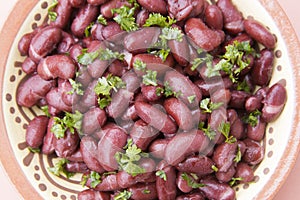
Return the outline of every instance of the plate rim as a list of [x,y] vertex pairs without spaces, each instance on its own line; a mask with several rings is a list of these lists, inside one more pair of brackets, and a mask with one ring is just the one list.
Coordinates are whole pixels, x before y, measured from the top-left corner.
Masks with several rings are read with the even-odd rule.
[[[285,150],[280,162],[291,164],[291,167],[285,167],[277,168],[270,178],[277,181],[267,183],[257,195],[256,199],[266,199],[273,198],[283,185],[295,164],[300,148],[300,142],[297,143],[294,139],[300,139],[300,131],[297,131],[298,126],[300,128],[300,81],[300,73],[294,76],[295,95],[296,105],[294,122],[296,122],[292,129],[292,133],[290,136],[288,145],[294,146],[288,150]],[[3,112],[1,112],[0,117],[0,163],[3,167],[13,185],[24,199],[33,199],[40,200],[44,199],[40,195],[34,188],[24,174],[15,157],[6,157],[6,155],[12,155],[13,153],[12,147],[9,141],[4,120]],[[5,38],[5,40],[1,39],[0,46],[0,52],[2,56],[0,58],[0,77],[2,78],[0,82],[1,94],[3,95],[3,84],[5,68],[10,51],[11,46],[14,41],[19,29],[22,25],[27,16],[32,10],[39,0],[33,0],[29,1],[25,0],[18,0],[9,15],[0,33],[0,38]],[[300,44],[295,31],[290,22],[286,14],[280,5],[277,0],[271,2],[267,0],[258,0],[272,17],[276,25],[285,24],[284,32],[280,26],[279,30],[286,45],[288,51],[288,55],[293,71],[298,71],[296,70],[300,65]],[[0,110],[3,111],[3,97],[0,100]],[[294,54],[299,56],[292,56],[290,52]],[[276,13],[272,11],[275,7]]]

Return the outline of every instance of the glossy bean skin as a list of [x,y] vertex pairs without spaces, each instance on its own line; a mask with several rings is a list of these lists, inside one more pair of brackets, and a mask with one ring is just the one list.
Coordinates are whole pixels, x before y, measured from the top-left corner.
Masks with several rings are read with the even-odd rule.
[[18,43],[18,49],[20,53],[21,56],[27,56],[28,54],[29,49],[31,41],[35,34],[36,33],[32,32],[30,33],[24,34],[21,38]]
[[250,165],[256,165],[262,161],[264,157],[264,148],[259,142],[249,139],[243,140],[246,146],[246,148],[245,152],[243,156],[243,160]]
[[231,99],[229,105],[234,108],[237,109],[244,109],[245,105],[245,103],[248,97],[250,97],[250,94],[243,91],[241,91],[233,90],[231,93]]
[[[206,25],[201,19],[197,18],[191,18],[186,22],[185,27],[185,31],[188,37],[190,37],[195,44],[199,47],[206,51],[211,51],[215,49],[217,47],[224,41],[225,35],[223,31],[219,30],[213,30],[207,27]],[[199,41],[198,38],[203,38]]]
[[77,162],[79,163],[84,162],[81,151],[80,152],[80,148],[78,149],[71,155],[67,157],[68,160],[73,162]]
[[249,19],[245,19],[243,23],[244,25],[245,30],[249,36],[250,36],[260,43],[264,45],[266,48],[270,49],[274,49],[276,44],[276,39],[274,35],[263,25],[261,23],[254,19],[248,18]]
[[147,49],[154,45],[158,40],[158,38],[160,34],[160,28],[156,27],[146,27],[137,31],[129,33],[124,39],[124,46],[129,52],[138,53],[143,53],[147,52]]
[[237,34],[243,31],[244,30],[243,19],[242,13],[240,12],[232,2],[231,0],[219,0],[217,3],[217,5],[221,10],[223,14],[224,22],[224,28],[228,31],[233,34]]
[[209,139],[205,136],[203,132],[199,130],[194,130],[196,131],[191,131],[187,133],[179,133],[177,134],[170,140],[165,148],[165,159],[167,163],[173,166],[175,166],[179,163],[181,162],[189,155],[196,152],[200,152],[200,153],[205,150],[208,146],[209,142]]
[[[190,186],[189,186],[187,181],[183,179],[182,174],[183,176],[183,172],[179,172],[178,171],[176,180],[176,184],[178,188],[178,189],[184,193],[188,193],[192,191],[194,189]],[[194,180],[193,177],[188,174],[185,175],[189,176],[190,179]]]
[[84,93],[82,97],[80,102],[81,106],[82,106],[85,108],[85,112],[86,111],[91,107],[98,105],[97,100],[97,96],[94,90],[95,87],[98,81],[96,80],[95,80],[91,82],[90,83],[86,89],[85,88]]
[[205,200],[205,198],[202,193],[198,192],[200,193],[194,193],[181,195],[177,197],[176,196],[176,200]]
[[[202,97],[202,95],[198,87],[187,77],[174,70],[171,70],[165,73],[164,82],[168,82],[169,85],[172,90],[173,91],[179,94],[179,99],[183,101],[189,108],[194,108],[198,106],[199,102]],[[193,102],[191,102],[187,99],[192,96],[196,96]]]
[[71,26],[71,30],[72,32],[75,36],[80,38],[84,36],[84,32],[86,27],[93,21],[97,18],[98,14],[98,9],[100,9],[96,6],[90,5],[91,4],[86,4],[85,6],[81,8],[73,21]]
[[42,60],[39,64],[37,68],[38,73],[43,79],[48,80],[58,78],[65,79],[69,79],[74,77],[75,75],[76,67],[73,61],[69,56],[63,55],[52,55],[54,56],[49,56]]
[[[186,66],[189,64],[190,56],[188,42],[186,37],[184,35],[182,38],[182,41],[172,40],[168,41],[168,46],[169,46],[171,51],[174,58],[177,62],[179,64],[182,66]],[[179,29],[181,29],[177,27],[175,25],[174,27]]]
[[113,128],[109,128],[100,140],[98,144],[98,160],[105,170],[110,171],[118,169],[118,165],[114,157],[114,155],[118,152],[123,150],[123,148],[126,144],[127,140],[127,136],[126,132],[122,129],[117,126]]
[[137,1],[141,6],[145,8],[150,12],[155,12],[163,14],[167,14],[167,3],[163,0],[159,0],[155,2],[157,3],[153,4],[154,3],[150,0],[137,0]]
[[140,86],[141,82],[140,76],[139,78],[133,71],[129,71],[123,75],[122,78],[123,82],[127,83],[126,84],[126,89],[130,92],[131,92],[135,93]]
[[108,73],[112,74],[112,75],[121,77],[127,72],[127,68],[126,63],[119,60],[115,60],[109,65],[108,69]]
[[93,25],[90,31],[92,39],[95,40],[103,41],[104,39],[102,32],[104,27],[104,25],[97,23]]
[[29,49],[29,55],[32,60],[37,63],[43,58],[53,51],[62,39],[62,32],[60,28],[48,26],[48,27],[43,28],[32,38]]
[[180,172],[194,173],[201,176],[203,175],[207,175],[213,173],[212,167],[214,164],[214,163],[209,157],[203,156],[190,156],[192,157],[188,157],[187,159],[180,163],[176,166],[177,170],[182,171]]
[[[101,183],[98,184],[94,189],[98,191],[105,192],[119,190],[122,188],[118,185],[117,180],[117,175],[115,174],[111,174],[106,176],[102,179]],[[91,181],[88,181],[87,184],[87,185],[91,184],[89,182]]]
[[149,147],[149,151],[153,157],[163,159],[165,154],[165,149],[167,145],[169,142],[169,140],[167,139],[157,139],[151,143]]
[[80,147],[80,152],[81,152],[84,163],[87,165],[90,170],[100,173],[102,173],[105,171],[99,162],[97,158],[98,148],[97,143],[95,139],[89,136],[83,136],[85,137],[81,138]]
[[80,7],[84,6],[84,5],[86,2],[86,0],[69,0],[70,3],[72,7],[76,8],[80,8]]
[[69,53],[71,47],[75,44],[75,40],[71,34],[64,32],[62,32],[62,37],[63,37],[61,41],[58,45],[57,49],[58,53],[62,54],[65,53]]
[[230,144],[225,142],[217,146],[214,152],[212,159],[216,164],[216,165],[220,172],[226,172],[230,167],[233,164],[237,149],[237,143]]
[[275,121],[279,116],[282,111],[287,100],[287,92],[285,88],[279,83],[275,83],[268,91],[264,100],[263,103],[264,104],[262,110],[262,119],[267,123]]
[[65,133],[63,138],[60,138],[54,137],[54,139],[53,143],[56,154],[60,157],[65,158],[73,154],[77,149],[79,142],[80,139],[78,134],[76,131],[73,133],[71,133],[69,129],[65,132]]
[[96,107],[92,108],[89,111],[84,114],[82,122],[82,130],[84,134],[89,135],[93,134],[96,130],[100,128],[106,123],[107,119],[107,117],[105,111],[100,108]]
[[125,89],[119,89],[117,92],[112,94],[112,99],[111,103],[107,106],[108,115],[113,118],[115,119],[121,116],[126,110],[129,106],[130,102],[133,100],[134,94]]
[[22,70],[27,74],[32,74],[36,71],[37,67],[37,64],[29,57],[27,57],[22,64]]
[[133,140],[133,141],[137,146],[139,148],[144,151],[147,149],[149,144],[158,136],[159,132],[159,131],[150,126],[142,120],[139,120],[135,122],[130,132],[130,135]]
[[264,138],[265,134],[266,124],[267,123],[263,121],[260,116],[256,119],[258,119],[257,124],[255,126],[251,126],[249,123],[247,126],[247,137],[251,139],[259,142],[260,141]]
[[146,85],[142,84],[141,88],[141,92],[144,98],[148,101],[153,102],[158,100],[161,99],[162,95],[157,93],[157,89],[162,88],[161,86]]
[[47,129],[47,125],[49,120],[47,116],[37,116],[30,121],[26,130],[26,134],[25,139],[26,137],[26,142],[30,148],[39,148],[43,143],[43,139],[46,133]]
[[[131,196],[130,198],[134,200],[146,200],[144,199],[150,200],[154,200],[158,198],[157,192],[156,189],[156,184],[154,183],[147,183],[143,184],[138,184],[129,188],[128,189],[129,192],[131,192]],[[143,192],[145,191],[150,191],[148,192]]]
[[55,136],[52,132],[51,129],[54,123],[54,117],[51,117],[48,122],[46,135],[45,135],[43,139],[43,143],[41,151],[44,154],[49,155],[53,153],[55,151],[54,146],[54,140]]
[[142,27],[146,22],[146,21],[149,17],[149,11],[146,9],[142,9],[137,15],[136,19],[136,23],[140,26],[138,27]]
[[200,89],[201,92],[203,96],[209,96],[215,92],[221,89],[227,89],[231,88],[233,84],[229,78],[227,77],[225,77],[221,79],[218,77],[216,77],[209,80],[210,81],[205,81],[201,79],[194,82]]
[[207,23],[209,27],[214,29],[221,30],[223,29],[223,15],[221,10],[218,6],[214,5],[208,5],[205,10],[204,17],[205,15],[205,19],[206,25]]
[[75,173],[85,173],[89,171],[89,170],[86,164],[82,162],[70,162],[66,164],[65,168],[68,172]]
[[232,164],[229,169],[225,172],[219,172],[221,171],[216,172],[216,175],[215,173],[217,180],[218,178],[218,181],[226,183],[227,182],[231,181],[234,176],[236,172],[235,166],[234,165],[236,164]]
[[50,23],[50,25],[58,27],[62,29],[64,29],[66,27],[70,20],[72,12],[72,8],[71,4],[69,0],[60,0],[55,8],[55,12],[57,13],[57,16],[55,20]]
[[273,52],[267,49],[263,49],[260,53],[260,57],[256,59],[251,73],[252,78],[255,84],[262,86],[266,86],[270,81],[273,72],[273,68],[274,58],[275,57]]
[[48,93],[47,92],[46,99],[47,101],[49,106],[51,106],[56,109],[57,112],[65,111],[67,112],[71,112],[72,110],[72,106],[67,105],[63,100],[62,98],[64,90],[63,92],[59,87],[51,89]]
[[176,198],[176,174],[175,167],[171,166],[170,166],[164,161],[162,161],[158,164],[157,169],[157,170],[161,170],[165,173],[167,178],[166,181],[158,176],[156,178],[156,188],[158,196],[159,199],[164,200],[172,200]]
[[228,120],[230,124],[230,135],[234,136],[237,139],[241,139],[245,136],[244,134],[244,130],[245,128],[243,122],[240,118],[237,113],[234,109],[229,109],[228,108],[227,113]]
[[135,108],[138,115],[141,119],[158,130],[164,133],[169,134],[173,134],[177,131],[177,127],[174,121],[167,115],[162,111],[160,109],[162,108],[159,108],[144,102],[135,102]]
[[108,1],[106,0],[87,0],[88,4],[96,6],[98,6]]
[[113,16],[112,12],[111,11],[112,9],[117,8],[122,5],[120,5],[120,1],[119,0],[113,0],[109,1],[104,4],[100,7],[100,11],[103,16],[107,18],[112,18]]
[[190,0],[185,1],[179,0],[169,0],[167,1],[168,5],[168,11],[170,16],[174,18],[178,21],[183,21],[186,19],[190,17],[194,17],[202,13],[202,12],[204,8],[204,1],[202,0],[198,0],[194,1]]
[[239,182],[242,183],[248,183],[253,181],[254,179],[254,174],[253,170],[248,164],[241,162],[237,164],[235,176],[236,177],[242,178],[243,179]]
[[248,98],[247,99],[245,103],[245,108],[247,112],[252,112],[256,110],[261,110],[262,106],[262,104],[261,99],[260,99],[256,96],[252,96]]
[[199,188],[205,195],[207,198],[212,199],[232,200],[234,200],[236,196],[235,192],[228,184],[224,183],[219,183],[218,181],[211,179],[206,179],[201,181],[201,183],[205,184],[205,186]]
[[91,189],[86,189],[88,190],[81,191],[78,195],[78,200],[92,200],[90,199],[97,200],[110,200],[110,195],[109,193],[101,192]]
[[31,107],[36,104],[37,104],[40,99],[44,98],[50,89],[54,86],[54,82],[53,80],[47,81],[41,78],[38,74],[30,76],[29,75],[28,79],[24,79],[20,84],[17,90],[17,97],[16,97],[18,105],[26,107]]
[[191,110],[180,100],[176,98],[170,98],[164,101],[164,108],[165,108],[167,113],[174,119],[177,124],[179,128],[185,131],[191,130],[191,129],[197,127],[199,122],[197,121],[194,122],[193,120],[193,116]]

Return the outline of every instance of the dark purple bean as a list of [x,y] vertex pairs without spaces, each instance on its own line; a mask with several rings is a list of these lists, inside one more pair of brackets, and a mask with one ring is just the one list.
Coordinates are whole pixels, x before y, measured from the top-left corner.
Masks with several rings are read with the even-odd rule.
[[135,102],[135,108],[137,113],[140,118],[144,120],[144,121],[158,130],[166,134],[173,134],[177,131],[177,127],[174,121],[166,114],[162,111],[160,110],[164,108],[159,108],[144,102]]
[[264,156],[264,148],[260,143],[250,139],[243,140],[246,146],[246,150],[243,156],[243,160],[250,165],[256,165],[260,163],[263,160]]
[[[154,200],[158,198],[157,192],[156,189],[156,184],[154,183],[146,183],[144,184],[136,184],[136,185],[129,188],[128,189],[129,192],[131,192],[131,196],[130,198],[134,200],[146,200],[144,199],[150,200]],[[146,191],[148,192],[145,192]]]
[[200,0],[193,1],[191,0],[168,0],[168,11],[170,16],[174,18],[178,21],[182,21],[190,17],[193,17],[197,16],[202,13],[202,12],[204,8],[204,2],[206,1]]
[[253,126],[249,124],[247,126],[247,137],[251,139],[259,142],[260,141],[264,138],[266,126],[266,124],[263,120],[262,122],[260,115],[257,119],[258,119],[257,124],[254,126]]
[[86,108],[86,112],[90,107],[96,106],[98,105],[97,98],[98,98],[94,90],[95,87],[98,82],[98,80],[94,80],[94,81],[90,83],[86,89],[84,90],[84,94],[81,99],[80,104],[82,106]]
[[70,49],[75,43],[75,41],[72,35],[68,33],[64,32],[62,32],[62,35],[63,37],[61,41],[58,45],[57,49],[58,53],[62,54],[67,53],[69,53]]
[[134,104],[133,104],[131,105],[130,105],[126,111],[124,113],[121,118],[122,120],[127,121],[134,121],[138,119],[138,114],[137,116],[136,110]]
[[241,139],[245,136],[244,133],[244,126],[243,122],[240,118],[237,113],[234,109],[228,109],[227,112],[228,121],[230,122],[230,135],[231,135],[237,139]]
[[50,23],[51,26],[55,26],[59,28],[64,29],[68,24],[71,18],[72,11],[72,7],[69,1],[70,0],[60,0],[56,6],[55,8],[55,12],[57,15],[56,19]]
[[20,53],[21,56],[27,56],[28,54],[31,41],[35,34],[35,32],[31,32],[31,33],[24,34],[21,38],[18,43],[18,49]]
[[206,186],[198,188],[205,194],[206,198],[211,199],[216,199],[229,200],[233,200],[236,198],[236,194],[233,188],[231,188],[228,184],[222,183],[217,182],[219,181],[213,180],[205,179],[200,182]]
[[231,91],[228,89],[220,89],[211,94],[211,101],[214,103],[223,103],[223,106],[227,106],[231,99]]
[[215,92],[221,89],[227,89],[231,88],[233,84],[231,80],[227,77],[222,78],[222,79],[219,77],[215,77],[208,80],[203,80],[201,79],[194,82],[200,89],[203,96],[209,96]]
[[200,193],[194,193],[181,195],[177,197],[176,196],[176,200],[205,200],[205,198],[203,194],[199,192]]
[[246,33],[257,41],[262,44],[267,48],[270,49],[274,49],[276,44],[276,39],[274,35],[263,25],[261,23],[254,19],[248,18],[249,19],[245,19],[244,22],[243,22]]
[[76,82],[80,83],[80,85],[81,83],[83,88],[87,88],[88,86],[93,80],[89,73],[87,68],[83,67],[82,67],[78,69],[78,76],[76,78]]
[[158,89],[162,89],[162,86],[144,85],[143,83],[141,87],[141,92],[144,97],[146,100],[151,102],[159,100],[162,96],[162,94],[157,93]]
[[268,91],[264,100],[263,103],[264,104],[262,110],[262,118],[266,123],[272,122],[277,119],[284,108],[285,104],[287,100],[287,92],[285,88],[279,83],[275,83]]
[[249,183],[253,181],[254,179],[254,172],[252,168],[247,164],[242,162],[241,162],[237,164],[236,170],[235,177],[240,178],[241,178],[240,183]]
[[136,19],[136,23],[137,23],[139,27],[143,27],[143,26],[146,22],[146,21],[149,17],[149,11],[146,9],[142,9],[137,15]]
[[48,105],[54,107],[58,111],[62,111],[71,112],[73,107],[66,104],[65,104],[62,98],[63,94],[61,93],[65,92],[59,89],[61,88],[53,88],[47,93],[46,98]]
[[92,38],[95,40],[103,41],[104,39],[104,38],[102,34],[102,30],[103,32],[104,25],[97,23],[98,24],[94,24],[91,29],[90,31],[91,33]]
[[126,73],[127,69],[126,63],[119,60],[115,60],[109,65],[108,69],[108,73],[113,75],[116,76],[122,77],[125,73]]
[[78,195],[78,200],[110,200],[110,194],[108,193],[97,191],[96,191],[92,189],[86,189],[88,190],[81,191]]
[[97,107],[93,107],[95,108],[92,108],[87,112],[84,114],[82,122],[82,132],[85,134],[89,135],[93,134],[96,130],[100,128],[106,123],[107,119],[105,111]]
[[89,171],[89,170],[86,164],[82,162],[68,162],[65,167],[65,168],[68,172],[77,173],[84,173]]
[[62,138],[60,138],[54,137],[54,139],[53,143],[57,156],[64,158],[65,158],[71,155],[77,150],[80,138],[77,132],[71,133],[69,129],[67,129],[68,130],[64,133],[64,137]]
[[85,5],[86,1],[87,0],[69,0],[70,3],[72,7],[76,8],[80,8]]
[[127,32],[123,31],[118,23],[114,22],[115,21],[109,21],[105,27],[103,27],[102,32],[103,38],[107,41],[114,43],[116,45],[123,45],[124,38],[127,34]]
[[123,83],[124,81],[126,84],[126,89],[130,92],[136,92],[139,87],[140,87],[141,81],[141,80],[134,72],[130,71],[126,73],[122,76]]
[[216,147],[212,158],[213,160],[216,164],[216,166],[220,172],[227,172],[229,168],[230,168],[234,161],[235,156],[236,158],[237,148],[237,143],[230,144],[228,143],[222,143]]
[[165,155],[165,149],[170,140],[168,139],[157,139],[151,143],[149,147],[149,151],[153,157],[163,159]]
[[78,56],[82,54],[83,47],[79,44],[75,44],[71,47],[70,48],[69,53],[71,58],[75,61],[77,62],[78,58]]
[[48,122],[46,135],[44,136],[42,150],[41,152],[44,154],[49,155],[53,153],[55,151],[54,146],[54,140],[55,136],[52,132],[51,130],[54,123],[54,117],[51,117]]
[[42,145],[44,136],[45,136],[47,128],[47,125],[49,120],[47,116],[38,116],[36,117],[30,121],[26,130],[26,142],[30,148],[38,148]]
[[252,112],[256,110],[260,110],[262,108],[262,104],[261,99],[260,99],[256,96],[252,96],[248,98],[247,99],[245,103],[245,108],[247,112]]
[[120,2],[119,0],[112,0],[110,1],[109,1],[104,4],[100,7],[100,11],[102,15],[106,18],[111,18],[113,17],[112,10],[113,9],[117,8],[117,5],[120,5],[121,7]]
[[229,105],[234,108],[237,109],[244,109],[246,100],[250,97],[250,94],[243,91],[241,91],[233,90],[231,93],[231,99]]
[[205,14],[204,12],[205,17],[205,21],[209,27],[214,29],[221,30],[223,29],[223,15],[221,10],[218,6],[214,5],[208,5],[205,10]]
[[182,171],[180,172],[194,173],[198,175],[206,175],[210,174],[214,172],[212,168],[212,167],[214,164],[214,163],[209,157],[203,156],[190,156],[192,157],[188,157],[187,159],[180,163],[176,166],[177,170]]
[[109,104],[107,108],[108,114],[111,117],[115,119],[121,116],[126,110],[129,106],[130,102],[133,100],[134,94],[125,89],[121,89],[114,93],[112,95],[112,100],[110,104]]
[[176,172],[174,167],[168,165],[165,161],[162,161],[158,164],[157,169],[158,170],[162,170],[166,175],[166,180],[158,176],[156,178],[156,186],[158,197],[161,200],[172,200],[176,198]]
[[219,171],[215,173],[216,177],[219,181],[224,183],[227,182],[231,181],[235,174],[236,173],[235,164],[234,164],[225,172],[221,172]]
[[103,4],[109,0],[87,0],[88,4],[95,5],[93,6],[98,6],[102,4]]
[[154,12],[163,14],[167,14],[167,3],[163,0],[157,0],[156,3],[154,3],[150,0],[137,0],[137,1],[141,6],[145,8],[150,12]]
[[[98,191],[105,192],[119,190],[122,188],[118,185],[117,180],[117,175],[115,174],[111,174],[109,175],[108,175],[103,178],[102,179],[101,183],[98,184],[94,189]],[[87,185],[87,187],[90,183],[90,180],[88,180]]]
[[36,72],[37,68],[37,64],[29,57],[26,57],[26,58],[22,64],[22,69],[25,73],[30,74],[34,74],[32,73]]
[[[182,177],[183,173],[184,172],[179,172],[178,171],[176,180],[176,184],[178,188],[178,189],[184,193],[188,193],[192,191],[193,189],[190,185],[189,187],[187,180],[186,180]],[[195,181],[193,177],[188,174],[186,174],[190,179]]]
[[68,160],[74,162],[84,162],[81,151],[79,150],[81,149],[77,149],[73,154],[67,157]]

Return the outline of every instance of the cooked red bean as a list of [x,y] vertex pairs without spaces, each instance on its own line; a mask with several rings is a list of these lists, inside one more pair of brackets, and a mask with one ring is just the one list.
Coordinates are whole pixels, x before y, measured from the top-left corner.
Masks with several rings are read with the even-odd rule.
[[29,57],[27,57],[22,64],[22,69],[25,73],[29,74],[33,74],[36,70],[37,68],[37,64]]
[[205,195],[207,198],[212,199],[232,200],[234,200],[236,197],[234,189],[231,188],[228,184],[224,183],[221,183],[217,182],[219,181],[206,179],[201,181],[205,186],[199,188]]
[[47,128],[48,121],[48,117],[46,116],[37,116],[32,120],[30,121],[28,126],[26,130],[26,143],[32,148],[38,148],[42,145],[44,136],[45,136]]
[[231,98],[230,103],[229,105],[234,108],[237,109],[243,109],[245,107],[245,103],[248,97],[250,97],[250,94],[243,91],[239,91],[235,90],[231,92]]
[[74,162],[80,162],[78,163],[83,162],[84,162],[80,149],[77,149],[73,154],[67,157],[68,160]]
[[251,165],[256,165],[262,161],[264,156],[264,148],[259,142],[249,139],[243,140],[246,146],[246,148],[245,152],[243,156],[243,160],[247,163]]
[[84,5],[86,2],[86,0],[69,0],[70,3],[72,7],[76,8],[80,8],[80,7],[84,6]]
[[[199,18],[191,18],[186,22],[185,27],[185,31],[188,37],[190,37],[196,45],[206,51],[211,51],[218,47],[224,40],[225,36],[224,32],[220,30],[213,30],[207,27],[203,21]],[[197,39],[201,37],[201,40]]]
[[125,112],[133,98],[134,94],[125,89],[121,89],[116,93],[112,94],[112,100],[110,104],[109,104],[107,108],[107,112],[109,116],[115,119],[119,117]]
[[149,147],[149,151],[153,157],[163,159],[165,154],[165,149],[167,145],[169,142],[169,140],[167,139],[155,139],[157,140],[153,141]]
[[58,111],[62,111],[71,112],[72,110],[72,106],[67,105],[62,99],[63,91],[59,89],[61,88],[53,88],[48,92],[46,96],[46,101],[47,99],[48,105],[49,105],[53,107]]
[[209,27],[214,29],[221,30],[222,30],[223,26],[223,15],[221,10],[218,6],[214,5],[208,5],[205,10],[205,21]]
[[130,71],[126,73],[122,76],[122,79],[125,84],[126,82],[126,89],[130,92],[136,92],[139,87],[140,87],[141,81],[141,80],[134,72]]
[[93,134],[96,130],[100,128],[106,123],[107,119],[105,111],[99,108],[95,107],[93,108],[92,108],[87,112],[84,115],[82,122],[82,132],[85,134],[89,135]]
[[248,98],[247,99],[245,103],[245,108],[247,112],[252,112],[256,110],[260,110],[262,108],[262,104],[261,99],[260,99],[256,96],[252,96]]
[[97,6],[102,4],[108,1],[109,0],[87,0],[87,1],[89,4]]
[[236,158],[237,148],[237,143],[230,144],[228,143],[223,143],[219,145],[218,145],[215,150],[212,158],[214,162],[215,162],[219,172],[225,172],[230,168],[234,161],[235,156]]
[[252,168],[247,164],[242,162],[241,162],[237,164],[236,170],[235,177],[240,178],[241,178],[240,183],[248,183],[253,181],[254,179],[254,172]]
[[138,3],[149,11],[151,12],[155,12],[163,14],[167,14],[167,3],[163,0],[158,0],[154,3],[150,0],[137,0]]
[[176,200],[205,200],[205,198],[203,194],[199,192],[195,192],[197,193],[193,192],[195,193],[181,195],[176,198]]
[[64,32],[62,32],[62,35],[63,37],[61,41],[58,45],[57,49],[58,53],[62,54],[65,53],[69,53],[70,49],[75,43],[75,41],[72,35],[68,33]]
[[49,155],[53,153],[55,151],[54,146],[54,138],[55,136],[51,130],[54,123],[54,117],[51,117],[48,122],[46,135],[44,136],[43,143],[41,151],[44,154]]
[[112,0],[110,1],[109,1],[104,4],[100,7],[101,11],[100,9],[102,15],[107,18],[112,18],[113,16],[112,12],[111,10],[115,8],[117,8],[117,4],[121,4],[119,2],[121,1],[117,0]]
[[156,101],[160,99],[161,99],[162,95],[163,94],[159,94],[157,91],[159,88],[162,89],[162,86],[144,85],[143,83],[141,87],[141,92],[146,100],[151,102]]
[[267,93],[264,102],[263,100],[264,105],[262,111],[262,119],[266,122],[271,122],[277,119],[282,111],[287,100],[287,94],[286,90],[280,83],[276,83],[269,89]]
[[213,173],[213,171],[212,167],[214,164],[214,163],[209,157],[203,156],[190,156],[192,157],[188,157],[187,159],[180,163],[176,166],[177,170],[182,171],[180,172],[194,173],[198,175],[207,175]]
[[149,11],[145,9],[142,9],[138,14],[136,18],[136,22],[139,26],[140,27],[141,27],[145,24],[147,19],[148,19],[149,15]]
[[[148,183],[144,184],[136,184],[136,185],[129,188],[128,191],[131,192],[131,196],[130,198],[134,200],[145,200],[145,199],[149,200],[153,200],[157,199],[158,195],[157,197],[156,184],[154,183]],[[145,192],[146,191],[148,192]]]
[[72,7],[70,2],[68,1],[70,0],[60,0],[56,6],[55,8],[55,12],[57,15],[56,19],[50,23],[50,25],[58,27],[62,29],[64,29],[68,24],[71,18],[72,11]]
[[64,133],[64,137],[62,138],[60,138],[54,137],[54,141],[53,142],[55,151],[58,156],[61,157],[65,158],[73,154],[76,150],[78,146],[79,142],[80,139],[78,133],[75,131],[73,134],[69,129]]
[[110,200],[110,194],[108,193],[98,191],[91,189],[86,189],[88,190],[81,191],[78,195],[78,200],[92,200],[90,199],[97,200]]
[[196,81],[195,80],[195,84],[199,87],[201,92],[203,95],[204,96],[209,96],[213,93],[221,89],[227,89],[231,88],[233,84],[229,78],[227,77],[223,77],[225,78],[220,79],[220,77],[216,77],[209,80],[210,81],[205,81],[201,79]]
[[[184,172],[178,172],[177,175],[176,182],[178,189],[184,193],[188,193],[192,191],[194,189],[190,186],[189,186],[187,181],[182,177],[183,173]],[[195,181],[192,176],[191,176],[187,174],[185,175],[189,176],[190,179]]]
[[244,20],[244,26],[246,33],[257,41],[262,44],[269,49],[271,49],[275,48],[276,43],[276,39],[274,35],[263,25],[261,23],[254,19],[249,18]]
[[216,172],[216,178],[221,182],[225,182],[223,183],[231,181],[234,176],[236,172],[235,166],[234,166],[235,164],[236,163],[232,164],[230,168],[225,172],[219,172],[221,171]]
[[[105,192],[119,190],[122,188],[118,185],[117,180],[117,175],[115,174],[111,174],[106,176],[102,179],[101,183],[98,184],[94,189],[98,191]],[[88,180],[87,185],[87,187],[90,183],[90,180]]]
[[257,124],[254,126],[253,126],[249,124],[247,126],[247,137],[251,139],[256,141],[260,141],[264,138],[266,126],[266,123],[262,120],[261,119],[260,115],[257,119],[258,119]]
[[181,21],[186,19],[189,17],[194,17],[202,13],[202,12],[204,8],[204,1],[202,0],[198,0],[194,1],[190,0],[183,0],[185,1],[179,0],[168,0],[168,11],[170,16],[174,18],[178,21]]
[[29,49],[31,41],[35,34],[36,33],[32,32],[30,33],[24,34],[21,38],[18,43],[18,49],[22,57],[23,56],[27,56],[28,54]]
[[32,60],[37,63],[43,58],[49,54],[54,50],[61,40],[62,38],[62,32],[60,28],[49,26],[47,26],[41,30],[32,38],[29,49],[29,55]]
[[84,173],[89,171],[89,170],[86,164],[82,162],[68,162],[65,167],[65,168],[68,172],[75,173]]
[[237,139],[242,139],[244,136],[244,130],[245,128],[243,122],[239,117],[237,113],[234,109],[229,109],[228,108],[227,113],[228,120],[230,124],[230,135],[234,136]]
[[189,49],[189,45],[186,37],[184,36],[182,39],[182,41],[172,40],[168,41],[168,46],[170,47],[170,51],[171,51],[174,58],[178,63],[178,64],[182,66],[186,66],[189,64],[190,56]]
[[171,166],[170,166],[164,161],[162,161],[158,164],[157,169],[158,171],[161,170],[165,173],[166,177],[166,180],[158,176],[157,175],[156,182],[156,186],[158,197],[159,199],[164,200],[172,200],[176,198],[176,174],[175,167]]

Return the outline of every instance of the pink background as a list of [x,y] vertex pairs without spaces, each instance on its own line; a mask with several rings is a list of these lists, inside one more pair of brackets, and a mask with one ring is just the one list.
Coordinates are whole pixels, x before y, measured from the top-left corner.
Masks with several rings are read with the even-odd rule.
[[[276,197],[275,196],[274,200],[299,199],[300,193],[300,157],[299,157],[296,164],[294,168],[290,174],[286,182],[280,190]],[[295,0],[277,0],[285,11],[291,22],[297,34],[298,38],[300,38],[300,31],[299,8],[300,3]],[[23,199],[18,193],[17,191],[11,183],[6,173],[3,169],[0,162],[0,177],[1,199],[18,200]],[[12,9],[17,0],[13,0],[5,1],[1,0],[0,3],[0,31],[5,21]]]

